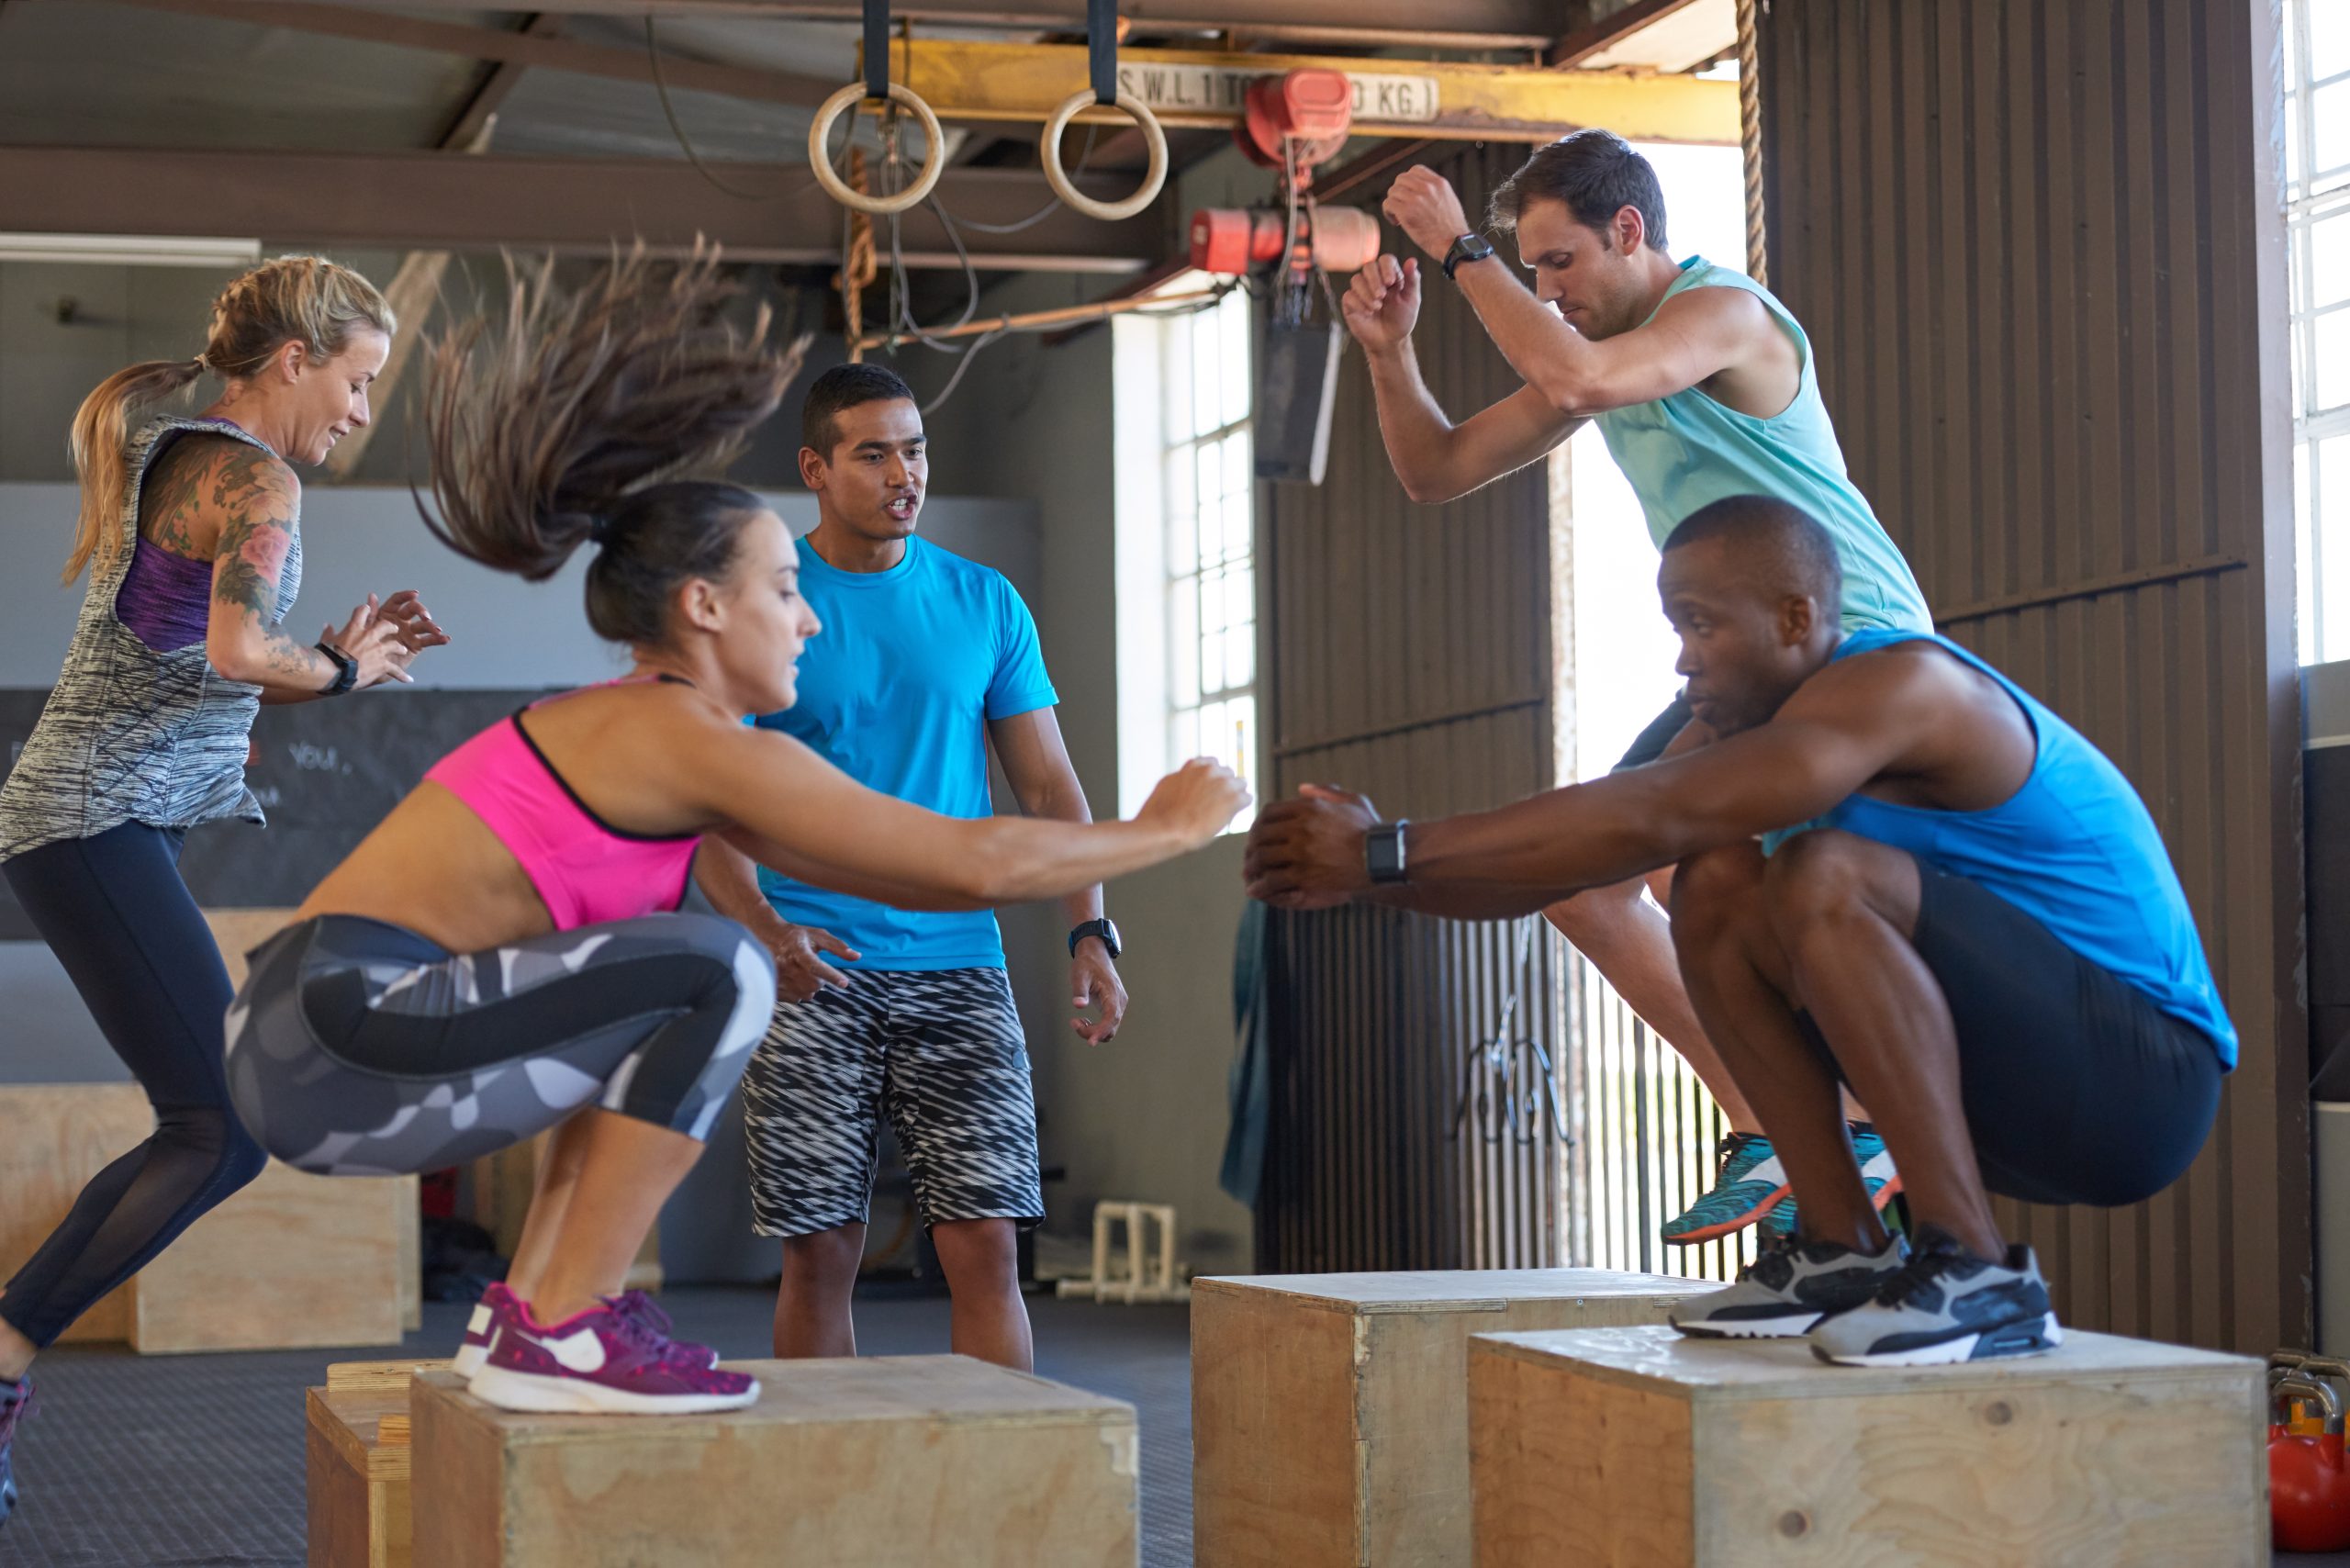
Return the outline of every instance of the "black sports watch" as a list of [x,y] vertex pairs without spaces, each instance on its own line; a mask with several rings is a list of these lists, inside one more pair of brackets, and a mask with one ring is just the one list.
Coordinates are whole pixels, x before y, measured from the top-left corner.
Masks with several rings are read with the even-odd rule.
[[331,697],[345,694],[353,689],[358,676],[358,665],[355,658],[330,643],[322,641],[314,646],[334,663],[337,673],[332,682],[321,690],[321,695]]
[[1369,879],[1373,885],[1393,885],[1406,880],[1406,853],[1405,832],[1409,821],[1399,820],[1394,822],[1375,823],[1367,830],[1365,839],[1365,861]]
[[1122,955],[1123,949],[1118,931],[1113,922],[1106,917],[1081,923],[1069,934],[1069,948],[1073,958],[1081,940],[1091,936],[1099,936],[1103,943],[1109,957],[1114,960]]
[[1448,280],[1458,281],[1455,277],[1456,268],[1462,263],[1483,260],[1494,255],[1494,246],[1480,234],[1468,233],[1456,238],[1448,251],[1441,263],[1442,269]]

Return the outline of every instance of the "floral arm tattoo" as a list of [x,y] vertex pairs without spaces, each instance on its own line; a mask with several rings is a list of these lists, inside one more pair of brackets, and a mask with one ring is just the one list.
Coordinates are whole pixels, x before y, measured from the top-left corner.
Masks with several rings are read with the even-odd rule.
[[325,685],[335,674],[330,660],[283,633],[275,612],[280,576],[293,542],[299,487],[283,463],[269,454],[241,444],[213,465],[209,508],[223,520],[214,557],[213,617],[249,622],[261,637],[266,668],[287,685]]

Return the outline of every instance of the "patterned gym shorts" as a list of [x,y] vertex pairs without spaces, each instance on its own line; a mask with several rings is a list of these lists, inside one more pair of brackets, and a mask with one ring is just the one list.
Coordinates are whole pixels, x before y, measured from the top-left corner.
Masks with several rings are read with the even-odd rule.
[[975,968],[936,971],[846,970],[847,989],[825,986],[806,1002],[780,1002],[743,1080],[755,1230],[767,1236],[803,1236],[867,1220],[881,1117],[887,1117],[907,1162],[923,1223],[1004,1216],[1030,1226],[1043,1218],[1036,1124],[1024,1032],[1003,969]]

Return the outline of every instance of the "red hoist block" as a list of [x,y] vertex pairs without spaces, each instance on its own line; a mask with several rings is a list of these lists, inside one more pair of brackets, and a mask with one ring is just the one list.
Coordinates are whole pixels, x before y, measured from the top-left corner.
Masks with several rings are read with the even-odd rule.
[[1344,72],[1324,69],[1305,69],[1252,80],[1244,95],[1244,146],[1251,145],[1268,162],[1278,163],[1282,139],[1291,139],[1298,163],[1309,167],[1336,153],[1350,129],[1353,88]]
[[[1220,275],[1241,275],[1259,264],[1274,262],[1281,256],[1286,229],[1286,215],[1277,210],[1208,209],[1195,211],[1190,224],[1190,261],[1195,269]],[[1307,237],[1315,264],[1328,271],[1352,272],[1370,264],[1380,251],[1380,227],[1376,216],[1354,207],[1317,207],[1313,213]],[[1300,223],[1309,221],[1301,210]]]

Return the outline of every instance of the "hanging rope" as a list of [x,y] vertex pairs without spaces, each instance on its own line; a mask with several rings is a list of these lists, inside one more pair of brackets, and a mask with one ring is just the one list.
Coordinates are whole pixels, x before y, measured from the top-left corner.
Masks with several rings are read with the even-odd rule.
[[[878,276],[878,257],[870,215],[852,208],[845,213],[844,266],[834,274],[834,284],[842,296],[850,363],[862,363],[862,293]],[[860,195],[869,190],[864,150],[852,148],[849,160],[848,185]]]
[[1737,43],[1740,71],[1740,98],[1745,189],[1748,273],[1756,283],[1767,287],[1767,242],[1762,176],[1761,88],[1758,52],[1757,11],[1762,0],[1736,0]]

